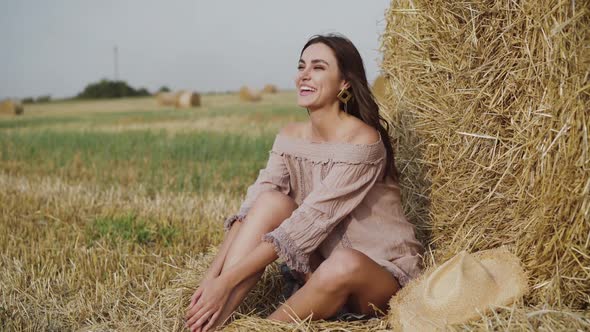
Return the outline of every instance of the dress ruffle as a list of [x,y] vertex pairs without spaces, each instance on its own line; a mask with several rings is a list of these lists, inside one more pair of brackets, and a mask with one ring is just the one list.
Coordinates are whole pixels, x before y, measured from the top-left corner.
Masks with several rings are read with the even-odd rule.
[[311,267],[309,261],[309,255],[301,252],[288,235],[288,234],[279,227],[271,232],[263,235],[262,240],[273,244],[274,248],[278,255],[287,265],[291,269],[299,272],[306,273],[311,272]]
[[411,279],[401,268],[388,266],[384,266],[384,268],[388,270],[398,281],[400,285],[400,287],[404,287]]
[[234,222],[240,220],[238,221],[243,221],[246,216],[245,214],[235,214],[225,219],[223,227],[225,232],[229,231]]

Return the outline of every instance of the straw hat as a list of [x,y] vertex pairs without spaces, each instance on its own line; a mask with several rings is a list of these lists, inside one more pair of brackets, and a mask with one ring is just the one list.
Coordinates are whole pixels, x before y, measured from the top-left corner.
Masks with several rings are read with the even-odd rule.
[[527,278],[518,258],[503,247],[470,254],[462,251],[440,266],[429,270],[420,277],[413,280],[395,295],[390,302],[391,314],[390,323],[398,329],[404,331],[424,331],[443,330],[449,324],[463,323],[474,318],[479,318],[481,313],[491,306],[506,305],[525,294],[527,290]]

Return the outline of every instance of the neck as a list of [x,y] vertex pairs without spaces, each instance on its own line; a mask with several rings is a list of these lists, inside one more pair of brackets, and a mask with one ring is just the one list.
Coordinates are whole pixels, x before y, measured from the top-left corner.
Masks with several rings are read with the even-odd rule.
[[318,139],[324,141],[337,140],[340,135],[340,130],[343,126],[344,122],[351,116],[346,113],[339,110],[339,103],[337,100],[335,103],[316,109],[309,109],[310,113],[310,128],[311,132],[309,134],[312,140]]

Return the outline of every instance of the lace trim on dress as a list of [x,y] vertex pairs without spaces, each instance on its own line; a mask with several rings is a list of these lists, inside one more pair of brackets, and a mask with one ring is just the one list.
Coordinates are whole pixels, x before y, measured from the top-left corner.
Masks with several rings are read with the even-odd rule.
[[246,216],[245,214],[235,214],[225,219],[223,227],[225,232],[229,231],[234,222],[240,220],[238,221],[243,221]]
[[385,268],[390,272],[392,273],[394,277],[398,280],[398,282],[400,285],[400,287],[403,287],[412,279],[400,268],[396,266],[394,267],[386,266]]
[[269,242],[272,244],[279,257],[281,257],[290,269],[305,273],[311,272],[311,267],[309,261],[309,256],[301,251],[299,249],[294,243],[288,235],[288,234],[279,227],[271,232],[263,235],[262,241]]

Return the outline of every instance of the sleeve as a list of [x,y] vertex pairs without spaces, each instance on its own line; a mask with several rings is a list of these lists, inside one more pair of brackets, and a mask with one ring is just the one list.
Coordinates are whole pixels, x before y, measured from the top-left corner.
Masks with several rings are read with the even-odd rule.
[[262,236],[262,241],[272,243],[279,257],[292,269],[306,274],[311,271],[309,260],[310,255],[336,226],[342,220],[361,202],[376,181],[384,166],[384,162],[366,164],[362,162],[358,164],[338,163],[334,165],[324,180],[306,197],[298,208],[278,227]]
[[275,190],[279,191],[285,194],[289,194],[290,189],[289,178],[289,173],[283,159],[282,155],[270,149],[266,167],[260,170],[257,178],[254,183],[247,188],[246,196],[239,209],[238,213],[226,218],[224,222],[224,230],[226,233],[230,229],[232,224],[237,220],[243,220],[259,194],[266,191]]

